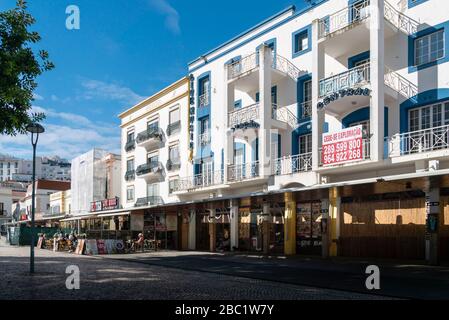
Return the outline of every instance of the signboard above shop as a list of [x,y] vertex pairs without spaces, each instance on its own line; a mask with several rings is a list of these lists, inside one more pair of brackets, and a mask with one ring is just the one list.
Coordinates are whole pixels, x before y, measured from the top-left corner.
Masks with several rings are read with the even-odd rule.
[[323,134],[322,149],[322,162],[323,166],[329,166],[363,160],[364,155],[363,152],[363,130],[361,125],[335,132]]
[[114,198],[97,201],[91,202],[91,207],[90,211],[93,212],[97,212],[111,210],[119,209],[119,199],[120,198],[116,197]]

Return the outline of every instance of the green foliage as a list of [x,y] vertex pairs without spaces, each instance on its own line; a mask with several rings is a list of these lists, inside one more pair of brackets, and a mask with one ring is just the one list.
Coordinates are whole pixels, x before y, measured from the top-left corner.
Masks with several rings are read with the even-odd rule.
[[31,122],[41,122],[46,116],[41,113],[32,113],[31,109],[33,98],[33,92],[37,86],[35,79],[44,72],[54,68],[53,63],[49,61],[49,56],[47,52],[42,50],[35,54],[30,46],[42,40],[40,36],[37,32],[29,31],[29,27],[35,23],[35,19],[27,11],[26,0],[17,0],[15,8],[4,12],[0,12],[0,134],[15,135],[18,133],[24,133],[27,125]]

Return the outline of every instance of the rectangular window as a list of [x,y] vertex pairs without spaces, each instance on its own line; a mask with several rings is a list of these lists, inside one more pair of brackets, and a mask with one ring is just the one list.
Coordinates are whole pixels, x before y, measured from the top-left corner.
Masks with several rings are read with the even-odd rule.
[[134,159],[130,159],[128,160],[127,161],[127,171],[133,171],[135,167],[134,164]]
[[444,103],[440,103],[429,106],[425,106],[409,110],[409,132],[417,131],[432,128],[434,128],[449,124],[449,102]]
[[295,53],[299,53],[300,52],[308,49],[309,47],[309,43],[308,30],[306,30],[301,32],[295,36]]
[[303,135],[299,137],[299,154],[304,154],[312,152],[312,135],[310,134],[306,135]]
[[147,126],[147,130],[151,132],[155,132],[158,131],[159,127],[159,123],[158,120],[155,120],[148,122]]
[[127,189],[127,202],[130,202],[134,200],[134,186],[128,186]]
[[200,125],[200,133],[203,134],[209,131],[209,118],[205,118],[201,120]]
[[[147,187],[147,196],[151,198],[158,197],[159,197],[159,184],[157,183],[153,184],[148,184]],[[151,200],[150,200],[150,202],[156,202]]]
[[436,61],[442,58],[444,58],[445,54],[444,37],[444,29],[430,34],[420,37],[415,40],[415,66],[418,66]]
[[303,87],[303,102],[310,102],[312,99],[312,81],[310,80],[308,80],[304,82]]
[[134,131],[131,131],[127,133],[127,142],[130,143],[134,141]]
[[169,159],[172,163],[173,164],[180,164],[179,146],[180,145],[169,146]]
[[179,183],[179,177],[174,177],[176,178],[171,178],[169,181],[169,194],[171,194],[176,191],[178,183]]
[[169,135],[172,135],[180,132],[180,109],[178,108],[169,112],[169,127],[167,131],[168,136]]
[[148,154],[147,157],[147,163],[151,165],[152,166],[157,166],[159,161],[159,158],[157,154],[156,155],[154,154]]

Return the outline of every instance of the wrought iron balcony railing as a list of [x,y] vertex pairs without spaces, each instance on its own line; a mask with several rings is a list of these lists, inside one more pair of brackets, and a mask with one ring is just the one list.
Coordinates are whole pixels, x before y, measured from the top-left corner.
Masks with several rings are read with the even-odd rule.
[[272,119],[275,120],[281,121],[286,123],[292,128],[296,128],[298,125],[298,119],[287,107],[283,106],[277,106],[279,105],[273,103],[272,106]]
[[258,103],[242,108],[236,109],[228,114],[228,124],[230,128],[231,128],[239,124],[240,124],[256,120],[259,119],[259,103]]
[[199,107],[205,107],[210,105],[210,94],[211,93],[207,92],[203,94],[199,97]]
[[273,175],[287,175],[296,173],[301,172],[312,171],[312,153],[301,154],[297,155],[284,157],[276,159],[273,164]]
[[170,136],[179,132],[181,127],[181,121],[177,121],[173,123],[172,123],[167,126],[167,130],[166,131],[168,136]]
[[390,157],[414,154],[445,149],[449,149],[449,124],[444,126],[441,126],[427,129],[404,133],[395,135],[389,138],[388,153]]
[[164,203],[162,197],[158,196],[148,196],[146,197],[138,198],[135,204],[135,207],[149,206],[156,205],[161,205]]
[[136,171],[134,170],[130,170],[125,173],[125,181],[132,181],[134,180],[136,175]]
[[394,8],[391,4],[384,0],[384,15],[385,19],[391,23],[394,27],[408,35],[415,34],[418,30],[420,23]]
[[259,177],[260,173],[260,164],[259,160],[254,162],[241,164],[232,165],[228,166],[228,182],[237,182],[252,179]]
[[200,189],[217,185],[223,184],[224,180],[224,175],[223,170],[219,170],[215,171],[207,171],[201,174],[196,175],[179,179],[174,182],[173,188],[173,192],[187,191],[191,190]]
[[303,119],[308,118],[312,116],[312,101],[306,101],[301,104],[302,108],[300,117]]
[[303,71],[300,70],[292,63],[286,58],[277,54],[273,56],[273,68],[286,74],[292,79],[295,81],[300,77],[303,72]]
[[162,171],[163,168],[161,163],[159,162],[157,162],[153,161],[155,162],[150,162],[139,166],[136,171],[137,176],[146,175],[144,174],[152,173],[156,173]]
[[162,141],[162,136],[163,134],[161,129],[159,128],[155,129],[149,129],[142,132],[137,135],[136,141],[138,144],[149,140],[152,139],[158,139]]
[[239,77],[255,69],[259,66],[259,62],[258,53],[254,53],[245,57],[244,57],[238,61],[232,63],[228,65],[227,70],[228,68],[228,79],[231,80]]
[[391,69],[385,65],[385,84],[389,87],[403,96],[409,99],[415,97],[418,93],[418,87],[410,81]]
[[211,140],[211,138],[210,131],[206,131],[198,136],[199,142],[201,146],[207,145],[210,144]]
[[181,166],[180,159],[169,159],[168,161],[167,159],[166,167],[168,171],[172,171],[179,170]]
[[325,18],[319,20],[318,25],[318,35],[320,39],[328,36],[336,32],[352,26],[370,17],[370,0],[363,0],[347,7]]
[[136,143],[136,141],[134,140],[130,141],[128,141],[125,145],[125,151],[128,152],[129,152],[135,149]]
[[355,88],[363,86],[370,83],[370,63],[366,63],[359,66],[348,70],[336,75],[320,80],[319,87],[320,85],[320,97],[324,97],[334,93],[336,93],[343,89]]

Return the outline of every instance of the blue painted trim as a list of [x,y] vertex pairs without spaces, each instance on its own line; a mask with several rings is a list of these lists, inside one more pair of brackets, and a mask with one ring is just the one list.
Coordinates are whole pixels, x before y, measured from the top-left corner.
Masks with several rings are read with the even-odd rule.
[[328,133],[329,131],[329,124],[328,122],[324,122],[323,127],[323,133]]
[[238,55],[238,56],[232,58],[225,62],[225,65],[227,65],[240,61],[242,57],[240,56],[242,55]]
[[[311,134],[312,132],[312,124],[310,120],[307,123],[305,122],[300,126],[292,132],[292,146],[291,144],[292,155],[296,155],[299,154],[299,137],[305,135]],[[327,124],[327,123],[328,122],[324,123]]]
[[223,173],[224,170],[224,150],[222,147],[221,152],[221,169]]
[[302,104],[304,101],[304,93],[303,95],[304,89],[304,83],[312,79],[312,75],[311,73],[298,78],[297,85],[297,116],[299,123],[309,122],[311,117],[301,119],[300,116],[302,113]]
[[408,0],[408,7],[409,9],[419,5],[427,1],[429,0],[419,0],[411,1],[413,0]]
[[[296,58],[305,54],[312,51],[312,25],[310,24],[306,26],[292,33],[292,58]],[[298,45],[298,41],[297,41],[300,35],[304,35],[302,34],[307,34],[308,42],[308,48],[303,50],[299,51]]]
[[[370,119],[370,107],[363,107],[359,109],[358,109],[344,117],[341,122],[342,122],[342,127],[343,129],[347,128],[352,124],[356,122],[365,121]],[[388,108],[386,105],[384,108],[384,137],[388,136],[389,132],[388,120],[389,118],[388,112]]]
[[[429,27],[414,34],[408,36],[408,72],[411,73],[418,71],[441,64],[449,62],[449,20],[434,26]],[[421,37],[431,34],[440,30],[444,30],[444,42],[445,48],[444,57],[438,60],[432,62],[417,66],[415,66],[415,40]]]
[[441,102],[449,100],[449,88],[439,88],[430,90],[420,93],[416,96],[409,99],[400,104],[400,132],[403,133],[408,132],[408,111],[411,109],[423,106]]
[[[276,38],[272,38],[265,41],[264,41],[263,45],[265,45],[273,49],[273,53],[275,57],[277,53],[277,40]],[[259,54],[260,49],[262,46],[262,44],[256,47],[256,54],[257,52],[256,58],[256,62],[258,66],[259,64],[260,57]],[[277,62],[274,59],[273,63]]]
[[[189,72],[194,72],[199,69],[205,66],[205,65],[214,61],[247,44],[260,37],[276,29],[292,20],[297,18],[306,13],[312,10],[320,5],[325,3],[330,0],[321,0],[302,10],[297,12],[269,28],[268,28],[240,43],[218,55],[210,59],[198,66],[193,68],[189,68]],[[247,33],[253,31],[253,29],[229,41],[210,51],[201,57],[198,58],[187,65],[189,66],[198,61],[204,57],[211,54],[216,51],[231,43],[239,38],[243,36]]]
[[251,144],[252,156],[252,160],[253,162],[258,161],[259,157],[258,151],[259,146],[258,139],[257,137],[256,140],[255,138]]
[[[197,77],[197,98],[196,96],[197,106],[196,111],[197,119],[203,118],[209,115],[210,114],[211,102],[211,73],[212,72],[208,71],[201,74],[201,75]],[[202,90],[199,88],[203,87],[201,85],[202,81],[206,80],[207,78],[209,81],[209,86],[208,88],[210,100],[209,101],[209,105],[205,106],[201,108],[198,108],[199,101],[199,97],[203,94]]]
[[370,58],[370,51],[365,51],[367,52],[364,52],[348,58],[348,69],[351,69],[355,67],[355,64],[359,62]]
[[238,99],[240,100],[236,100],[234,103],[234,109],[238,109],[242,107],[242,99]]

